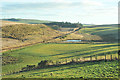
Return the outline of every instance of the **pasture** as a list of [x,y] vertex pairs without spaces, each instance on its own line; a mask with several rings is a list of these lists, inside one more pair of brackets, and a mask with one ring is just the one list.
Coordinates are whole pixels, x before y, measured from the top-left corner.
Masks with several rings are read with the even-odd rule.
[[4,76],[2,77],[11,78],[118,78],[118,63],[117,61],[107,62],[102,61],[100,62],[92,62],[77,64],[67,65],[59,67],[48,68],[46,69],[42,69],[31,71],[21,73],[17,74],[10,75]]
[[[87,40],[91,41],[91,42],[75,43],[41,43],[14,50],[9,50],[5,52],[3,52],[4,62],[6,62],[6,64],[2,66],[2,74],[4,75],[3,78],[29,78],[76,78],[102,78],[100,77],[107,78],[118,78],[118,62],[117,60],[111,61],[106,61],[108,62],[102,61],[90,62],[72,63],[74,64],[64,65],[55,67],[51,67],[43,69],[39,69],[30,71],[22,72],[17,74],[5,75],[6,74],[19,71],[24,67],[26,67],[28,65],[38,65],[39,62],[46,60],[51,60],[55,63],[57,61],[61,62],[67,60],[82,58],[86,58],[86,59],[90,60],[90,57],[95,58],[97,55],[98,61],[99,59],[101,60],[102,59],[107,55],[106,57],[109,59],[111,54],[113,58],[118,57],[118,42],[117,44],[118,38],[118,27],[115,25],[109,25],[107,26],[103,25],[100,26],[86,26],[78,31],[77,31],[66,36],[64,39],[74,39]],[[18,29],[22,32],[21,36],[24,33],[24,37],[19,37],[20,35],[14,32],[15,33],[11,34],[14,30],[10,28],[9,33],[5,33],[8,32],[8,28],[4,27],[3,31],[5,37],[11,36],[19,39],[23,39],[23,40],[27,38],[27,40],[24,40],[27,42],[32,40],[31,37],[35,37],[33,38],[37,41],[40,41],[45,40],[54,36],[55,37],[61,35],[62,35],[62,33],[58,31],[52,29],[44,25],[42,25],[46,28],[40,28],[42,27],[41,24],[38,25],[34,28],[35,25],[32,25],[28,26],[25,28],[26,30],[22,30],[20,29],[24,29],[24,25],[27,25],[25,24],[21,24],[22,26],[14,29]],[[28,35],[29,34],[25,32],[29,28],[29,32],[34,32],[31,30],[35,29],[36,31],[34,34]],[[92,40],[97,40],[102,42],[94,42],[94,41]],[[42,36],[44,37],[40,37],[40,33]],[[11,62],[14,61],[13,63],[8,63]],[[14,27],[16,26],[12,26],[10,27]],[[32,26],[31,28],[28,27]],[[12,35],[15,34],[16,36]],[[93,41],[93,43],[91,43],[92,41]],[[39,38],[38,36],[39,34]]]
[[117,43],[113,43],[97,44],[69,44],[65,43],[67,44],[57,43],[59,44],[51,43],[41,43],[39,44],[38,44],[31,46],[15,50],[8,51],[3,53],[3,54],[7,56],[11,56],[16,58],[19,60],[16,63],[12,64],[8,64],[3,66],[2,71],[3,69],[3,74],[6,74],[7,73],[21,70],[21,68],[25,67],[27,65],[37,65],[40,61],[45,60],[59,61],[67,59],[85,57],[99,55],[97,56],[102,55],[108,54],[106,55],[113,54],[117,55],[118,47]]
[[90,26],[85,26],[85,28],[81,28],[83,29],[79,30],[78,34],[79,33],[85,34],[83,33],[87,34],[99,36],[101,37],[103,41],[110,42],[117,42],[118,40],[118,26],[116,25],[102,25],[98,26],[92,26],[94,27]]
[[83,26],[83,28],[78,31],[67,36],[66,39],[73,39],[88,40],[94,42],[98,41],[103,42],[118,42],[118,38],[119,40],[118,35],[118,25],[114,25],[116,24],[112,25],[99,25],[87,26]]

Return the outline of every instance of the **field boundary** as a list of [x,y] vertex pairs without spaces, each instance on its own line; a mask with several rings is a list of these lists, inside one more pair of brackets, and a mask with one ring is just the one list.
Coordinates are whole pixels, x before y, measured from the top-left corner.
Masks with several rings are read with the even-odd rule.
[[71,59],[67,60],[69,59],[65,59],[61,61],[53,61],[55,62],[46,60],[40,62],[40,64],[39,62],[37,66],[35,65],[28,65],[25,67],[21,68],[21,70],[19,71],[13,72],[11,71],[6,74],[2,74],[2,76],[16,74],[29,71],[39,69],[49,68],[52,67],[57,67],[65,65],[76,64],[74,63],[80,64],[78,63],[92,62],[105,61],[105,62],[110,61],[119,60],[118,54],[117,56],[113,54],[109,55],[99,56],[97,56],[92,57],[92,56],[86,58],[86,57],[75,58]]

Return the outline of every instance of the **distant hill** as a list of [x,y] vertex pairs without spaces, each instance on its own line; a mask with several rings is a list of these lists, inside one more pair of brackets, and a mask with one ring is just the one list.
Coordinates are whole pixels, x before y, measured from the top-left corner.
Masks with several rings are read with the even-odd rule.
[[16,22],[8,21],[0,20],[1,23],[2,21],[2,26],[10,25],[21,24],[25,24],[23,23]]
[[8,21],[16,22],[20,23],[33,24],[44,24],[51,27],[52,29],[56,29],[57,30],[61,28],[73,28],[80,27],[83,25],[81,23],[77,23],[63,22],[52,21],[42,20],[28,19],[21,19],[11,18],[9,19],[3,19],[1,20]]
[[89,26],[86,25],[85,27],[93,28],[94,27],[107,27],[111,26],[118,27],[118,24],[105,24],[103,25],[87,25]]
[[[79,31],[78,33],[82,34],[95,35],[96,35],[102,38],[102,41],[109,42],[118,42],[118,40],[120,40],[119,36],[118,38],[118,33],[119,27],[118,29],[118,24],[107,24],[103,25],[98,25],[88,26],[84,26],[86,27],[80,30]],[[90,37],[89,35],[88,37]],[[95,37],[94,36],[94,38],[95,38]]]
[[35,24],[48,23],[52,22],[53,21],[41,20],[29,19],[21,19],[11,18],[9,19],[2,19],[2,20],[15,22],[24,23],[31,24]]

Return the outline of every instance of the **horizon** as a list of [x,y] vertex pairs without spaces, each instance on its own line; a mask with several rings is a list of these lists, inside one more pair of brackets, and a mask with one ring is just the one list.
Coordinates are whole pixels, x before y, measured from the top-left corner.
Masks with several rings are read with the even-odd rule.
[[9,0],[2,0],[2,6],[0,6],[2,9],[0,13],[1,15],[2,13],[2,19],[5,18],[15,18],[30,19],[45,20],[49,21],[66,22],[76,23],[79,22],[83,24],[118,24],[118,1],[120,0],[100,0],[102,1],[96,0],[75,0],[77,1],[71,0],[57,0],[59,1],[53,0],[47,0],[43,1],[39,0],[33,0],[35,1],[30,0],[29,2],[21,0],[22,1],[16,0],[14,0],[10,2]]
[[[87,23],[81,23],[81,24],[83,24],[83,25],[116,25],[116,24],[87,24]],[[52,21],[52,20],[41,20],[41,21],[51,21],[51,22],[68,22],[68,21]],[[0,20],[3,20],[3,19],[23,19],[23,18],[3,18],[3,19],[0,19]],[[31,19],[24,18],[24,19],[26,19],[26,20],[40,20],[40,19],[32,19],[32,18]],[[70,23],[78,23],[78,22],[70,22]],[[11,22],[14,22],[14,21],[11,21]],[[117,25],[118,25],[118,22]],[[80,23],[80,22],[79,22]]]

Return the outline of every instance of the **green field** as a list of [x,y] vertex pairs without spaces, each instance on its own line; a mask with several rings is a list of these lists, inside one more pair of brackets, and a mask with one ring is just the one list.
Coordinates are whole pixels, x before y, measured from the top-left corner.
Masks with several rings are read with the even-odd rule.
[[[117,29],[118,29],[116,25],[110,25],[108,26],[87,26],[84,28],[83,28],[77,32],[67,35],[65,39],[67,39],[71,38],[71,39],[77,38],[82,40],[82,38],[84,38],[83,40],[87,40],[87,39],[91,40],[95,40],[95,38],[99,40],[100,36],[102,39],[102,41],[97,43],[93,41],[93,43],[88,42],[80,43],[41,43],[26,47],[14,50],[10,50],[5,52],[3,52],[3,57],[7,59],[4,59],[5,62],[12,62],[12,60],[10,59],[16,60],[13,64],[5,63],[7,64],[2,66],[2,73],[3,75],[6,74],[13,72],[20,71],[22,68],[27,66],[28,65],[38,65],[38,63],[44,60],[51,60],[54,62],[58,61],[62,62],[63,61],[72,59],[85,58],[90,61],[90,57],[94,58],[98,55],[98,59],[103,59],[107,54],[107,58],[110,59],[110,55],[113,55],[113,58],[118,57],[118,42],[117,44],[118,36]],[[13,78],[17,77],[38,78],[42,77],[47,78],[72,78],[70,77],[77,78],[81,77],[84,78],[99,78],[103,77],[112,78],[117,78],[118,76],[118,64],[117,60],[113,60],[115,61],[109,61],[105,62],[105,61],[92,62],[78,63],[80,64],[75,63],[74,64],[65,65],[43,69],[34,70],[25,72],[22,72],[18,74],[14,74],[8,75],[3,76],[3,78],[8,78],[6,77]],[[44,35],[44,36],[51,37],[49,34],[49,32],[51,32],[50,34],[56,36],[57,34],[55,30],[51,29],[44,25],[45,28],[43,29],[41,25],[40,23],[40,27],[36,26],[34,29],[34,26],[32,24],[31,26],[32,27],[28,29],[30,33],[31,32],[34,32],[31,30],[35,29],[35,32],[32,36],[29,37],[28,33],[26,32],[27,28],[30,27],[29,25],[25,28],[26,30],[22,30],[21,36],[22,35],[24,34],[25,36],[21,38],[31,40],[30,38],[35,36],[36,34],[36,36],[35,40],[38,36],[37,42],[38,41],[43,37],[38,37],[39,34],[43,35],[43,34],[43,30],[47,32]],[[7,34],[4,36],[10,35],[11,37],[15,37],[15,34],[19,39],[19,33],[15,33],[14,30],[15,28],[15,30],[20,29],[18,30],[24,29],[24,26],[20,26],[22,27],[17,27],[12,29],[8,31],[6,26],[4,29],[4,33],[2,34]],[[14,32],[13,33],[13,34],[10,33]],[[51,74],[52,72],[52,76]]]
[[99,26],[93,26],[95,27],[89,26],[85,26],[85,28],[81,28],[83,29],[79,30],[79,33],[83,33],[87,34],[100,36],[103,40],[104,41],[105,41],[109,42],[107,41],[111,42],[115,42],[116,41],[117,43],[118,39],[118,26],[116,25],[104,25],[106,26],[102,25],[104,26],[101,25]]
[[[59,67],[50,68],[37,70],[26,72],[21,73],[17,74],[12,74],[14,75],[5,76],[8,78],[25,78],[23,77],[28,78],[81,78],[79,77],[84,78],[118,78],[118,61],[106,62],[102,61],[100,62],[91,62],[87,63],[86,61],[86,63],[67,65]],[[52,76],[51,74],[52,72]]]
[[16,57],[18,60],[18,62],[13,64],[8,64],[3,66],[3,74],[8,73],[11,71],[17,71],[21,70],[21,68],[25,67],[27,65],[36,65],[42,60],[50,60],[54,61],[61,60],[59,61],[66,59],[76,58],[92,56],[99,55],[97,56],[101,55],[99,56],[106,54],[116,54],[117,56],[117,52],[118,48],[117,43],[109,44],[57,44],[52,43],[48,44],[39,44],[32,46],[28,46],[30,47],[23,48],[16,50],[4,52],[5,55]]

